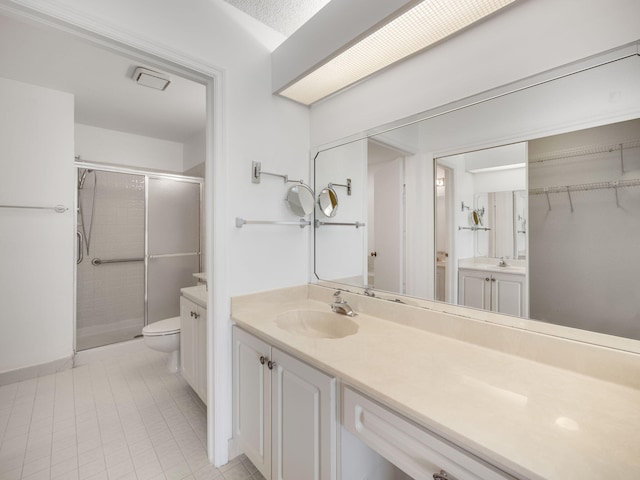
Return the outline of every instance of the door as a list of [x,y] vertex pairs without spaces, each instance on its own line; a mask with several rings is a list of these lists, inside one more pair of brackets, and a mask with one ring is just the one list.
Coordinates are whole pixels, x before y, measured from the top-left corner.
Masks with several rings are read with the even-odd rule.
[[374,240],[375,244],[374,271],[374,285],[376,289],[400,293],[404,292],[404,183],[404,161],[402,157],[377,165],[374,174]]
[[180,288],[195,285],[194,273],[200,272],[200,183],[187,181],[148,177],[147,250],[147,309],[148,323],[179,315],[179,302]]
[[271,478],[271,378],[270,371],[265,364],[270,354],[270,348],[267,344],[241,330],[234,326],[233,331],[233,361],[234,435],[240,448],[259,471],[267,478]]
[[488,310],[491,308],[491,275],[487,272],[473,270],[459,269],[459,304],[470,307]]
[[522,317],[525,315],[524,304],[524,275],[518,275],[498,273],[493,273],[492,291],[492,302],[493,310],[500,313]]
[[145,317],[145,302],[144,297],[145,275],[144,261],[145,249],[145,177],[140,175],[112,172],[86,168],[78,168],[77,197],[78,201],[77,222],[78,257],[76,263],[76,347],[78,351],[133,339],[141,334]]
[[272,410],[273,420],[272,429],[273,451],[272,480],[334,480],[336,476],[336,446],[335,379],[315,369],[276,349],[272,349],[272,358],[275,364],[272,374]]
[[181,329],[180,334],[181,346],[180,350],[181,372],[182,377],[196,390],[198,375],[197,368],[198,362],[197,339],[198,331],[197,326],[198,322],[194,315],[197,313],[197,305],[184,297],[180,297],[180,305]]

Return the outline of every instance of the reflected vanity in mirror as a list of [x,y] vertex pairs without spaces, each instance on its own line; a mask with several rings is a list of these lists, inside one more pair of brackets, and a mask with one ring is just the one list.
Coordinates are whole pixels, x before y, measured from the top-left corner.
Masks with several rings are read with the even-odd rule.
[[[525,142],[435,159],[435,171],[446,172],[437,193],[437,197],[455,205],[462,205],[459,212],[440,205],[436,210],[435,221],[437,244],[437,252],[446,252],[446,259],[441,265],[440,289],[436,293],[436,298],[451,303],[522,317],[528,316],[526,288],[526,251],[517,252],[516,191],[523,191],[526,187],[526,166],[527,146]],[[521,215],[527,216],[520,205]]]
[[[320,150],[315,161],[315,176],[326,182],[339,173],[367,186],[357,202],[350,200],[350,215],[367,218],[367,227],[359,232],[334,229],[315,233],[315,272],[318,279],[350,287],[373,287],[379,297],[411,302],[410,298],[444,301],[423,305],[448,312],[448,305],[465,306],[523,318],[516,323],[498,315],[478,317],[556,335],[584,338],[583,330],[606,335],[589,337],[589,341],[640,351],[640,345],[617,340],[609,336],[640,340],[640,295],[640,276],[636,271],[640,261],[640,119],[640,56],[630,55],[605,64],[562,75],[557,79],[453,108],[408,121],[398,128],[381,127],[378,133]],[[577,329],[550,330],[552,324]],[[615,91],[616,102],[607,101]]]
[[286,196],[285,201],[291,212],[298,217],[306,217],[312,213],[314,208],[314,195],[312,190],[308,185],[301,183],[298,185],[294,185],[289,188]]

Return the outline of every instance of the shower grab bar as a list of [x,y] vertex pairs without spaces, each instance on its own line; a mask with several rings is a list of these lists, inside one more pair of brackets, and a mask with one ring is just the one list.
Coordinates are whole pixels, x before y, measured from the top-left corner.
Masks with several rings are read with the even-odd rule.
[[190,256],[201,255],[201,252],[188,252],[184,253],[162,254],[152,254],[148,255],[149,260],[150,259],[165,258],[173,257]]
[[93,266],[98,266],[103,264],[120,263],[139,262],[143,262],[145,258],[137,258],[121,259],[117,259],[103,260],[98,258],[94,258],[91,262]]
[[0,208],[4,208],[27,209],[51,210],[57,213],[62,213],[67,212],[68,208],[62,205],[57,205],[52,207],[38,206],[30,206],[10,205],[0,205]]

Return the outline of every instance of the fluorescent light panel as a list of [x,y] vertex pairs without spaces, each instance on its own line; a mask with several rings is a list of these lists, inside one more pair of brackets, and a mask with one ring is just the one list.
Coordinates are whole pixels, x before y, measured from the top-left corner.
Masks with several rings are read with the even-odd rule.
[[309,105],[439,41],[512,3],[517,0],[425,0],[322,65],[279,93],[284,96],[303,104]]
[[467,170],[470,173],[483,173],[501,171],[522,168],[526,167],[526,163],[513,163],[515,164],[502,165],[490,167],[485,167]]

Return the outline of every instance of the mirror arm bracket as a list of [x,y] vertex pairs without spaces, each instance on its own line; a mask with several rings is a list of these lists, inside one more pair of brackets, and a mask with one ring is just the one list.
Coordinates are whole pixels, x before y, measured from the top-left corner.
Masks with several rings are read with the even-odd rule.
[[261,162],[252,161],[251,179],[252,183],[257,183],[258,185],[261,181],[261,175],[267,175],[272,176],[279,177],[284,179],[284,183],[300,183],[300,184],[304,183],[303,180],[289,180],[288,175],[279,174],[267,172],[261,170]]
[[351,197],[352,191],[352,180],[349,178],[346,179],[346,184],[341,184],[330,182],[328,185],[329,188],[333,188],[335,186],[345,187],[347,190],[347,195]]

